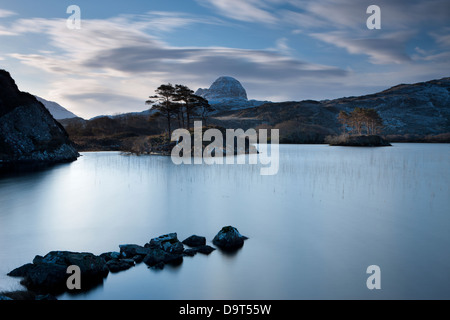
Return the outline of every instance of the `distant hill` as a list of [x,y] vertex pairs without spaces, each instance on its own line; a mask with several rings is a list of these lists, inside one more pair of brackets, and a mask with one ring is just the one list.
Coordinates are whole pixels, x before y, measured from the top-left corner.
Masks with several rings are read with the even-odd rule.
[[382,133],[397,141],[425,141],[432,136],[439,136],[436,140],[449,140],[450,132],[450,78],[445,78],[414,84],[404,84],[396,86],[378,93],[362,96],[341,98],[332,100],[318,101],[309,100],[297,102],[267,103],[261,106],[243,110],[233,110],[219,114],[214,117],[214,122],[225,127],[241,126],[242,128],[251,127],[263,127],[280,129],[280,135],[285,142],[318,142],[328,134],[337,134],[341,132],[341,126],[337,120],[338,113],[342,110],[349,112],[356,107],[365,108],[374,108],[382,117],[385,127]]
[[41,102],[50,112],[55,119],[58,120],[72,118],[77,118],[78,116],[63,107],[59,104],[55,102],[46,100],[40,97],[36,96],[35,96],[37,100]]
[[[399,85],[378,93],[362,96],[319,101],[309,100],[274,103],[267,102],[257,106],[243,105],[239,103],[245,101],[242,90],[237,87],[238,103],[232,99],[224,99],[221,103],[228,104],[220,107],[218,111],[210,116],[208,124],[231,129],[241,128],[245,130],[249,128],[279,129],[281,143],[324,143],[327,136],[340,134],[343,128],[336,118],[341,110],[352,111],[355,107],[376,109],[384,121],[385,126],[382,135],[392,142],[450,142],[450,77],[420,83]],[[60,120],[73,140],[78,144],[79,150],[128,150],[130,145],[142,137],[158,134],[166,130],[164,120],[151,119],[151,112],[146,111],[138,113],[129,113],[110,117],[106,116],[85,120],[78,118]],[[209,91],[199,91],[204,94]],[[214,94],[217,99],[217,90]]]

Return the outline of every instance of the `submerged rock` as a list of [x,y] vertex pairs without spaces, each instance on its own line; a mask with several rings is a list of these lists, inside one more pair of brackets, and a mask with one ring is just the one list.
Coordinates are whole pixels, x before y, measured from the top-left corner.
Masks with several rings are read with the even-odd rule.
[[230,226],[227,226],[222,228],[214,238],[212,243],[224,251],[233,251],[242,247],[244,243],[244,240],[248,239],[248,238],[240,234],[238,230],[234,227]]

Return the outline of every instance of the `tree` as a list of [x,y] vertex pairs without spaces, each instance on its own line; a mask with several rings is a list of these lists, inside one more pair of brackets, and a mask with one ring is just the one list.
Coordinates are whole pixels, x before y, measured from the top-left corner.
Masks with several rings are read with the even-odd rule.
[[182,124],[184,128],[184,114],[186,114],[186,118],[187,122],[186,128],[189,129],[190,127],[190,120],[195,110],[193,110],[197,107],[192,103],[193,102],[194,91],[184,85],[179,85],[178,83],[175,87],[175,91],[174,100],[176,101],[183,102],[183,105],[184,109],[180,107],[180,115],[182,120]]
[[349,126],[350,118],[349,114],[346,111],[342,110],[339,113],[338,117],[338,121],[343,125],[343,132],[345,133],[347,129],[347,126]]
[[207,124],[207,120],[211,112],[215,111],[215,110],[209,103],[206,99],[200,96],[194,95],[193,96],[193,105],[195,106],[195,110],[197,110],[198,114],[201,118],[201,119],[205,127]]
[[371,135],[378,134],[383,126],[383,122],[377,111],[374,109],[364,109],[357,106],[352,112],[348,113],[344,111],[340,111],[338,118],[339,122],[343,124],[344,133],[349,126],[351,130],[350,133],[356,132],[356,134],[361,135],[364,133]]
[[146,104],[152,104],[152,109],[156,110],[158,111],[157,115],[160,115],[166,118],[168,127],[169,135],[169,140],[171,133],[171,120],[173,117],[178,115],[179,109],[179,104],[174,101],[174,97],[176,90],[174,86],[170,84],[164,84],[159,86],[155,91],[156,95],[148,97],[151,99],[146,101]]

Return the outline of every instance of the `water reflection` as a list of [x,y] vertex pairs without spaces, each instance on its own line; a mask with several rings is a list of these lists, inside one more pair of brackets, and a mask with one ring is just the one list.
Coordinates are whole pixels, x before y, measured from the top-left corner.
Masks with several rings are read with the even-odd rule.
[[[123,156],[118,153],[85,153],[78,161],[36,173],[0,178],[0,290],[13,288],[17,283],[5,276],[8,271],[52,250],[88,251],[97,254],[108,251],[117,251],[120,243],[144,244],[157,235],[177,232],[180,240],[194,234],[205,236],[209,244],[217,232],[225,225],[232,225],[249,238],[242,249],[231,256],[217,250],[208,256],[198,255],[185,259],[181,266],[153,272],[143,264],[119,274],[110,274],[102,287],[82,295],[62,297],[69,299],[250,299],[405,298],[450,298],[449,279],[450,256],[443,254],[450,244],[449,189],[450,145],[398,144],[391,148],[353,148],[306,145],[280,146],[280,167],[277,176],[260,176],[260,165],[173,165],[168,157]],[[372,264],[380,265],[383,276],[383,290],[375,294],[365,288],[366,268]]]

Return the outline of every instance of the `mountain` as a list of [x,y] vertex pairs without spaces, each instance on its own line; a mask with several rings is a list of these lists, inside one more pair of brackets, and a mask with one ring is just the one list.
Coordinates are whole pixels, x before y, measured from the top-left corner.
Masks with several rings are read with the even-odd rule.
[[257,107],[241,110],[231,110],[214,115],[213,123],[226,127],[255,128],[259,127],[279,129],[281,141],[288,143],[320,143],[328,135],[340,134],[342,127],[336,118],[341,110],[351,111],[356,107],[375,109],[383,119],[384,125],[383,134],[393,141],[450,141],[450,77],[413,84],[402,84],[378,93],[362,96],[341,98],[332,100],[316,101],[310,100],[295,102],[268,103]]
[[228,76],[222,76],[215,80],[212,84],[209,89],[199,88],[194,94],[204,97],[216,110],[216,112],[232,110],[238,110],[258,106],[268,102],[266,101],[248,100],[246,90],[239,81],[232,77]]
[[78,116],[69,111],[57,103],[52,101],[49,101],[37,96],[35,96],[37,100],[43,104],[50,112],[55,119],[58,120],[72,118],[77,118]]
[[52,116],[42,103],[37,100],[33,95],[19,91],[18,87],[9,73],[4,70],[0,70],[0,168],[22,163],[51,163],[71,161],[76,160],[79,155],[64,128]]
[[[324,143],[326,137],[341,134],[342,127],[337,118],[341,109],[350,112],[356,107],[376,109],[382,118],[385,126],[382,133],[390,142],[450,142],[450,78],[412,84],[402,84],[378,93],[362,96],[319,101],[310,100],[273,103],[269,102],[258,106],[240,108],[235,104],[228,105],[210,116],[207,123],[219,127],[233,129],[241,128],[245,130],[255,128],[279,129],[281,143]],[[60,120],[81,151],[111,150],[130,151],[136,145],[142,145],[142,141],[148,141],[147,137],[160,134],[166,130],[165,119],[150,119],[148,110],[147,112],[125,114],[112,117],[99,117],[89,120],[78,118]],[[218,91],[217,87],[230,87],[220,82],[220,86],[212,86],[214,97],[220,97],[227,101],[239,100],[244,102],[242,89],[236,84],[234,89]],[[212,93],[207,89],[202,89],[201,94]],[[229,84],[235,81],[224,81]]]

